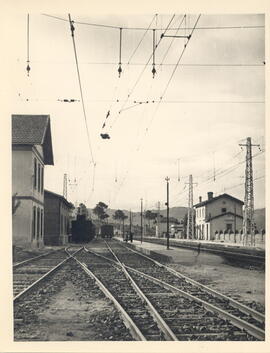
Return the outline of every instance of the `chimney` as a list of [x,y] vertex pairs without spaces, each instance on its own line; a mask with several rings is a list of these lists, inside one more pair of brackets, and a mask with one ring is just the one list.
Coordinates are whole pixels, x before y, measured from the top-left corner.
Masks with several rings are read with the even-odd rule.
[[199,197],[199,203],[203,202],[202,201],[202,197],[200,195]]
[[208,195],[208,200],[211,200],[213,197],[213,192],[209,192],[207,193]]

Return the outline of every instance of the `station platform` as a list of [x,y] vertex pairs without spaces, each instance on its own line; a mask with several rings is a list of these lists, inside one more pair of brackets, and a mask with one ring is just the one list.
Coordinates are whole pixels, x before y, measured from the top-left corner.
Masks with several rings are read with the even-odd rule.
[[166,239],[164,238],[144,237],[142,242],[135,238],[132,243],[129,240],[126,244],[121,237],[114,237],[116,240],[133,247],[146,254],[160,254],[162,259],[163,257],[165,261],[180,263],[178,262],[194,262],[200,253],[200,258],[204,257],[208,253],[219,256],[223,256],[237,258],[243,260],[252,260],[260,263],[265,261],[265,253],[264,249],[235,245],[237,244],[216,243],[208,241],[204,241],[175,239],[170,239],[169,251],[166,245]]

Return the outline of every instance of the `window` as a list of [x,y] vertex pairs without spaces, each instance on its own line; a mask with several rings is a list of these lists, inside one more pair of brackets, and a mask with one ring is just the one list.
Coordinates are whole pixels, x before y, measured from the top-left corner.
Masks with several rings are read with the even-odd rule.
[[38,165],[38,189],[39,193],[40,191],[41,182],[40,184],[41,181],[41,170],[39,162]]
[[37,240],[39,238],[40,232],[40,209],[41,208],[37,207],[37,234],[36,232],[37,236]]
[[40,221],[41,225],[40,230],[40,236],[42,239],[43,235],[43,211],[41,208],[41,214]]
[[34,159],[34,187],[36,190],[37,186],[37,161],[35,157]]
[[226,224],[226,230],[232,230],[232,224]]
[[41,193],[43,193],[44,189],[44,169],[45,168],[41,167]]
[[226,208],[222,208],[221,211],[222,213],[226,213]]
[[32,224],[32,239],[35,239],[36,231],[36,208],[34,205],[33,209],[33,213]]

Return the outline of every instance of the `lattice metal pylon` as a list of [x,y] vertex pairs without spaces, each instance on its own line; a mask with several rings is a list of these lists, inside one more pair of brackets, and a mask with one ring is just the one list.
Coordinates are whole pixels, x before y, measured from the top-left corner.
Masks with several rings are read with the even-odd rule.
[[188,208],[187,227],[187,239],[194,239],[194,226],[193,201],[193,179],[192,175],[189,175],[189,191]]
[[245,197],[244,201],[243,230],[243,243],[248,246],[248,233],[251,237],[251,245],[255,246],[255,232],[254,209],[254,199],[253,178],[252,155],[252,146],[260,146],[257,144],[255,145],[251,143],[251,137],[248,137],[246,143],[247,144],[238,144],[246,147],[246,156],[245,179]]
[[65,172],[63,182],[63,196],[66,200],[67,198],[67,175]]

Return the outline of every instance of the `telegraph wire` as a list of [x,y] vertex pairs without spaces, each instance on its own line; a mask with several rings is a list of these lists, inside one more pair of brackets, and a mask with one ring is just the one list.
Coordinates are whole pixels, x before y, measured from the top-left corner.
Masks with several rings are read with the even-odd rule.
[[[215,179],[219,179],[231,173],[235,170],[241,165],[246,162],[246,159],[244,159],[236,164],[229,167],[223,170],[221,170],[218,172],[216,171]],[[210,176],[200,182],[199,184],[200,186],[203,184],[209,184],[213,178],[213,175]],[[264,150],[261,151],[253,155],[252,158],[255,158],[265,152]],[[180,196],[186,193],[188,189],[185,190],[185,188],[181,191],[183,192],[178,193],[178,196]],[[200,176],[195,177],[198,178],[200,178]],[[201,174],[202,175],[206,173]],[[198,188],[198,185],[197,186]]]

